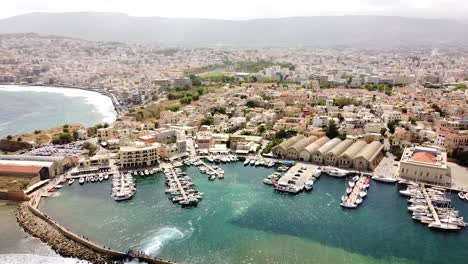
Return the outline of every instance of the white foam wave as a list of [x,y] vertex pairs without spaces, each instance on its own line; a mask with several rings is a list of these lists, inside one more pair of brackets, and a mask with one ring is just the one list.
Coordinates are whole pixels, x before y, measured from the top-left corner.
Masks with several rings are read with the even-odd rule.
[[79,89],[69,88],[65,88],[42,86],[34,86],[0,85],[0,91],[13,92],[24,91],[33,92],[57,93],[69,97],[80,97],[85,98],[85,102],[91,105],[103,116],[102,121],[105,122],[110,122],[115,121],[116,115],[112,101],[109,97],[103,95],[97,92]]
[[149,255],[157,253],[164,245],[168,242],[172,240],[177,240],[182,239],[185,237],[184,233],[179,230],[179,229],[172,227],[164,227],[159,230],[151,237],[147,240],[146,245],[144,249],[144,252]]
[[22,264],[26,263],[31,264],[86,264],[90,262],[72,258],[65,258],[58,256],[43,256],[31,254],[2,254],[0,257],[0,263],[5,264]]

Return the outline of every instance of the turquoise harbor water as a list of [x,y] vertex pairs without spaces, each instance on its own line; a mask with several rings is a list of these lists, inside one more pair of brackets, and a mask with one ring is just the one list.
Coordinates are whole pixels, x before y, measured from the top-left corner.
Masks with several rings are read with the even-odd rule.
[[[361,206],[354,210],[345,210],[338,205],[345,188],[343,179],[322,176],[316,183],[312,192],[294,196],[275,193],[272,188],[263,184],[262,179],[274,170],[263,168],[245,167],[240,163],[222,165],[226,173],[225,179],[211,182],[195,168],[186,168],[187,173],[194,178],[197,190],[205,193],[204,198],[197,208],[183,209],[169,202],[164,192],[164,178],[162,174],[136,179],[138,191],[133,200],[117,203],[110,198],[110,182],[93,184],[65,186],[56,198],[48,198],[41,203],[42,210],[72,230],[109,247],[124,251],[130,248],[143,250],[152,255],[182,263],[365,263],[468,263],[468,229],[456,233],[436,232],[412,220],[407,210],[407,201],[397,193],[397,186],[373,182],[367,197]],[[468,215],[468,204],[453,196],[454,203],[464,216]]]
[[115,118],[116,114],[111,99],[96,92],[67,88],[58,88],[42,86],[32,87],[27,86],[5,85],[0,85],[0,138],[11,134],[30,133],[37,129],[46,129],[61,126],[64,124],[82,124],[88,126],[94,125],[100,122],[112,122]]

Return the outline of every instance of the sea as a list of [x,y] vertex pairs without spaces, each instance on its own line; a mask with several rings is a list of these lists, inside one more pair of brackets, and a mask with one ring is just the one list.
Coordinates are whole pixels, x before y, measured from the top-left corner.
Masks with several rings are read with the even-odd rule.
[[[101,244],[120,251],[126,251],[130,249],[141,250],[150,255],[180,263],[220,264],[255,263],[264,264],[301,263],[440,263],[463,264],[468,263],[468,229],[452,232],[435,231],[411,219],[411,215],[407,209],[407,200],[399,194],[397,185],[376,182],[372,182],[367,196],[361,206],[355,209],[347,209],[339,207],[340,197],[345,193],[345,180],[324,175],[315,183],[313,191],[292,195],[278,193],[261,181],[275,169],[247,166],[240,162],[220,165],[225,171],[225,180],[210,181],[194,167],[182,168],[193,178],[196,189],[204,193],[204,197],[197,207],[189,209],[172,204],[165,193],[164,175],[160,173],[146,177],[136,177],[137,193],[131,200],[118,202],[111,199],[111,182],[65,185],[56,196],[43,199],[40,205],[41,210],[68,228]],[[468,203],[453,195],[453,203],[463,216],[468,216]]]
[[98,123],[115,121],[116,114],[114,107],[110,98],[99,93],[80,89],[51,87],[47,86],[32,86],[0,85],[0,138],[10,135],[25,133],[31,133],[37,130],[59,127],[65,124],[81,124],[87,126],[91,126]]

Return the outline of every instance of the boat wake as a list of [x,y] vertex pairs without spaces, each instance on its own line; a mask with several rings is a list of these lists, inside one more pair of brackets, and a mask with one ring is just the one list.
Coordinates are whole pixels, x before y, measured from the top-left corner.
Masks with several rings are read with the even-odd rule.
[[146,240],[144,244],[146,245],[143,250],[145,254],[152,255],[156,253],[166,244],[170,241],[183,239],[186,235],[178,229],[173,227],[164,227],[157,231],[153,236]]

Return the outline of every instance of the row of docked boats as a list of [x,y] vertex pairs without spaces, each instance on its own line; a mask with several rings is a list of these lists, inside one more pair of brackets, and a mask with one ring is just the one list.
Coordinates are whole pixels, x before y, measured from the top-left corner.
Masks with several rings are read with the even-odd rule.
[[321,175],[321,169],[317,169],[313,174],[312,177],[307,180],[304,185],[304,189],[307,191],[311,191],[313,188],[313,184],[314,186],[315,181],[319,179]]
[[246,158],[244,161],[244,166],[249,166],[247,165],[254,166],[262,166],[270,168],[274,166],[275,164],[276,163],[272,160],[268,160],[260,158]]
[[210,163],[218,163],[216,164],[223,163],[227,163],[234,162],[238,161],[238,157],[234,155],[219,155],[215,156],[208,156],[207,159]]
[[130,173],[126,174],[117,173],[117,174],[113,176],[112,182],[112,186],[111,197],[116,201],[121,201],[130,199],[135,195],[136,191],[136,186],[133,178],[131,174]]
[[217,179],[224,179],[224,171],[221,167],[214,165],[206,165],[204,166],[200,166],[198,167],[201,173],[209,175],[208,176],[208,180],[213,181]]
[[399,180],[395,178],[395,177],[379,175],[374,175],[373,177],[372,175],[372,180],[388,183],[395,183]]
[[406,189],[400,190],[400,194],[404,195],[409,197],[408,202],[409,203],[408,210],[412,212],[412,219],[428,225],[428,227],[437,229],[448,230],[458,230],[467,225],[459,214],[459,211],[454,209],[451,203],[451,199],[447,195],[445,190],[434,187],[427,188],[423,185],[413,183],[408,185]]
[[346,208],[355,208],[362,204],[363,200],[367,195],[370,185],[371,181],[371,177],[358,173],[354,173],[350,179],[346,181],[346,194],[341,197],[341,201],[340,206]]
[[[82,184],[87,183],[101,182],[109,179],[109,174],[105,173],[103,173],[96,175],[92,175],[88,176],[80,177],[78,181],[80,185],[84,185]],[[73,184],[75,180],[73,179],[69,179],[68,184],[71,185]]]
[[194,184],[189,176],[179,168],[169,168],[164,171],[165,177],[165,182],[167,187],[165,193],[169,195],[169,200],[175,204],[178,204],[185,208],[188,207],[196,207],[203,197],[203,193],[199,192],[194,189]]
[[132,171],[133,170],[128,171],[129,174],[135,176],[140,176],[142,177],[152,175],[160,171],[160,169],[154,168],[150,169],[140,170],[136,170]]

